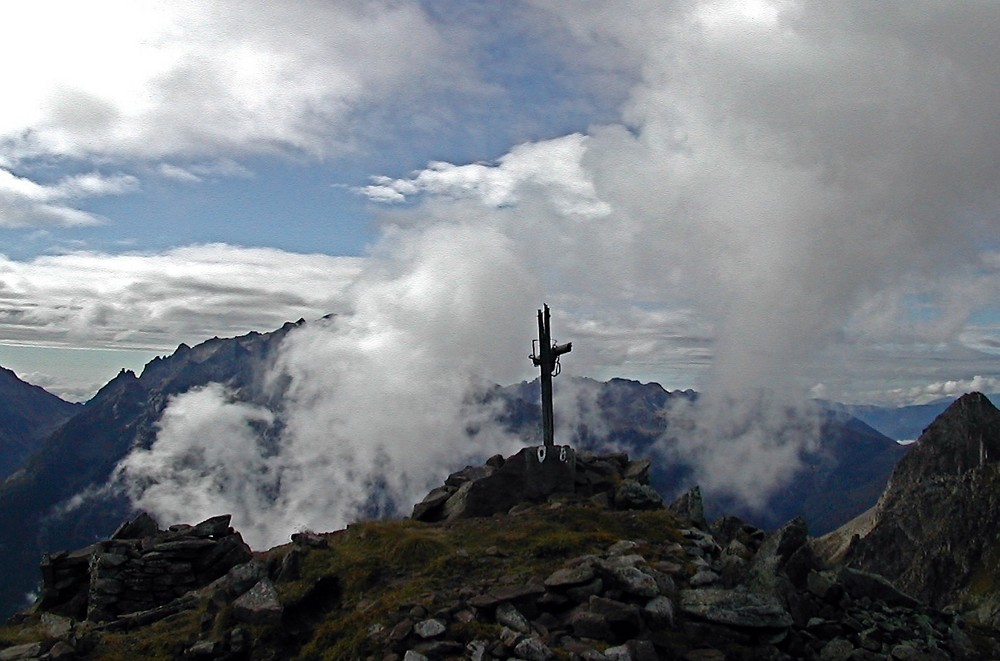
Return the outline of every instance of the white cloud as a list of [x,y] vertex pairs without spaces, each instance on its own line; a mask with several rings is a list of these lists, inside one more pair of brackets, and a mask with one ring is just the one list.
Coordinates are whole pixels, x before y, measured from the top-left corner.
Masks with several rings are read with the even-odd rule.
[[458,198],[474,198],[489,206],[498,207],[518,204],[525,187],[543,187],[560,212],[567,215],[602,216],[610,213],[610,207],[598,197],[591,178],[582,166],[587,136],[573,134],[563,137],[542,142],[518,145],[494,164],[479,163],[463,165],[435,162],[409,179],[392,179],[382,176],[373,178],[373,184],[359,189],[361,193],[376,201],[387,202],[400,202],[420,194],[428,194]]
[[[0,109],[0,166],[19,173],[25,183],[40,164],[81,165],[112,162],[130,166],[167,161],[158,168],[161,175],[190,182],[206,176],[246,176],[246,169],[231,159],[260,154],[294,154],[317,158],[350,152],[387,128],[371,126],[387,120],[382,112],[365,112],[374,106],[406,105],[477,84],[468,66],[417,3],[375,0],[363,2],[190,2],[170,3],[112,0],[84,5],[58,0],[44,0],[6,8],[5,24],[16,26],[0,44],[0,58],[9,64],[0,73],[0,86],[5,100]],[[31,202],[33,191],[20,186],[21,198],[11,189],[0,211],[0,225],[13,226],[92,223],[96,217],[72,207]],[[204,158],[215,165],[180,165],[173,161]],[[77,189],[77,198],[111,191]]]
[[195,343],[212,336],[231,336],[254,330],[268,330],[302,317],[314,319],[337,310],[344,292],[360,269],[360,259],[291,253],[279,250],[211,244],[178,248],[160,254],[126,253],[115,255],[85,252],[40,257],[24,262],[0,257],[0,327],[6,342],[37,345],[124,348],[171,349],[181,342]]
[[161,163],[157,170],[160,175],[166,178],[186,183],[197,183],[202,181],[202,177],[190,170],[182,167],[167,163]]
[[[970,319],[995,296],[997,279],[977,244],[996,235],[999,201],[994,193],[1000,137],[993,122],[983,121],[1000,100],[982,53],[983,21],[998,10],[979,6],[941,12],[905,3],[893,6],[899,22],[861,12],[852,4],[706,2],[680,6],[635,1],[627,10],[596,2],[579,7],[541,1],[532,3],[565,27],[563,52],[601,53],[615,68],[640,72],[619,125],[592,128],[587,134],[520,145],[493,164],[435,164],[405,179],[377,178],[364,192],[383,201],[421,200],[417,208],[390,213],[391,222],[429,222],[448,205],[508,234],[542,281],[549,299],[600,310],[600,322],[613,327],[627,300],[643,300],[656,310],[684,309],[710,337],[712,371],[701,387],[733,389],[791,383],[804,390],[822,379],[834,393],[847,375],[815,373],[858,364],[849,360],[827,362],[832,352],[858,354],[880,345],[943,346],[956,359],[976,343],[967,331]],[[598,211],[580,217],[575,208]]]
[[803,467],[803,455],[818,448],[822,418],[819,407],[803,403],[798,397],[787,399],[780,393],[759,390],[754,392],[724,393],[712,392],[693,403],[681,399],[675,400],[669,415],[670,422],[669,437],[663,437],[655,448],[661,461],[670,462],[680,459],[693,467],[693,480],[712,497],[721,494],[734,496],[750,507],[759,509]]
[[182,166],[171,163],[162,163],[155,169],[160,176],[185,183],[200,183],[206,179],[229,178],[253,178],[255,173],[231,159],[224,158],[215,161],[197,162]]
[[[490,380],[510,381],[524,369],[536,290],[504,236],[472,225],[456,223],[405,231],[386,239],[381,256],[372,260],[347,292],[343,313],[333,319],[305,325],[286,336],[272,378],[288,388],[280,410],[281,430],[266,446],[249,432],[251,423],[265,415],[262,410],[232,403],[217,386],[176,398],[166,412],[152,450],[135,452],[121,465],[135,502],[165,519],[175,518],[193,506],[204,512],[233,512],[234,523],[257,549],[283,542],[295,528],[334,529],[375,510],[404,513],[442,477],[442,470],[515,449],[515,441],[490,425],[494,411],[467,398],[471,391]],[[224,466],[231,452],[241,456],[235,468]],[[484,430],[470,442],[466,432],[472,426]],[[500,281],[493,276],[499,267],[507,276]]]
[[[160,420],[156,443],[150,450],[136,449],[120,463],[117,470],[127,491],[138,507],[154,512],[165,521],[183,521],[204,512],[208,516],[220,512],[235,513],[244,537],[258,548],[268,521],[274,522],[272,495],[280,489],[283,472],[278,460],[265,446],[259,430],[273,423],[274,415],[266,409],[237,401],[220,385],[211,384],[174,397]],[[212,438],[214,442],[205,443],[205,438]]]
[[181,154],[251,153],[290,147],[314,155],[344,144],[343,127],[360,104],[392,94],[413,93],[445,72],[461,85],[462,71],[443,57],[449,48],[416,4],[388,2],[345,3],[301,2],[190,3],[104,2],[84,7],[74,3],[41,1],[13,8],[7,20],[20,27],[5,38],[1,53],[7,62],[25,62],[25,53],[32,53],[30,66],[6,67],[0,82],[8,101],[0,112],[0,135],[15,153],[70,156],[117,155],[158,158]]
[[66,177],[53,184],[40,184],[27,178],[18,176],[7,170],[0,168],[0,227],[12,228],[37,225],[58,226],[94,225],[102,222],[101,217],[74,207],[71,202],[84,198],[109,195],[119,195],[136,190],[139,181],[133,176],[121,174],[107,176],[94,172]]
[[960,379],[929,383],[923,385],[894,389],[880,393],[872,393],[879,397],[879,401],[897,405],[926,404],[940,399],[957,397],[967,393],[976,391],[988,394],[1000,393],[1000,377],[977,375],[968,379]]

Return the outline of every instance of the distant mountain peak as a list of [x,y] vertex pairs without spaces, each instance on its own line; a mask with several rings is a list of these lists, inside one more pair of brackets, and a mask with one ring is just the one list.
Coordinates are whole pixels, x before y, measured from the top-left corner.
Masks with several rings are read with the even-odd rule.
[[43,441],[52,431],[79,411],[79,405],[67,402],[38,386],[30,384],[19,378],[15,372],[0,366],[0,482],[17,468],[30,454],[38,449]]
[[900,463],[893,479],[920,480],[942,475],[959,475],[989,463],[1000,461],[1000,412],[984,394],[973,392],[962,396],[954,402],[924,431],[911,451]]
[[970,612],[974,610],[977,618],[992,625],[1000,623],[1000,599],[992,587],[998,579],[997,562],[1000,552],[995,532],[1000,526],[1000,411],[982,394],[974,391],[959,398],[931,423],[896,468],[875,510],[870,529],[851,545],[852,563],[865,570],[882,574],[936,607],[952,606]]

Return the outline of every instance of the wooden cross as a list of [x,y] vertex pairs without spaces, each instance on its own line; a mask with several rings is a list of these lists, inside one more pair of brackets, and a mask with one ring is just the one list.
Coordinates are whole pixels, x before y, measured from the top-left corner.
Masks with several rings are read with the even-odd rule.
[[550,325],[550,313],[547,305],[543,305],[544,310],[538,310],[538,318],[539,336],[537,348],[533,346],[533,353],[529,357],[535,366],[540,367],[541,377],[541,388],[543,435],[544,447],[550,447],[554,445],[554,426],[552,396],[552,377],[558,374],[559,356],[572,350],[572,343],[557,345],[551,340]]

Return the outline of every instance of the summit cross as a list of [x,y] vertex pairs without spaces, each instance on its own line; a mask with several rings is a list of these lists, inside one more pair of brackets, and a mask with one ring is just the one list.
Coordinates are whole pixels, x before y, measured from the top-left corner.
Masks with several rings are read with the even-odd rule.
[[550,313],[548,305],[543,305],[544,310],[538,310],[538,317],[539,339],[533,342],[533,352],[529,357],[535,366],[540,367],[541,377],[541,387],[543,438],[545,448],[554,446],[554,423],[552,397],[552,377],[558,375],[560,369],[559,358],[562,354],[570,352],[572,348],[572,343],[557,345],[551,340],[550,323]]

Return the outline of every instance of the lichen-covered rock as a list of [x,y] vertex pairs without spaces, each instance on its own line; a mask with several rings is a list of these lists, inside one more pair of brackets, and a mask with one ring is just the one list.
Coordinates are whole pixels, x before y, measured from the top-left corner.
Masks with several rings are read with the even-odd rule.
[[708,527],[704,512],[704,506],[702,494],[699,486],[695,485],[676,499],[674,502],[669,505],[668,509],[678,515],[680,518],[688,520],[698,527],[704,529]]
[[259,581],[249,590],[233,602],[233,615],[236,620],[250,624],[274,624],[279,623],[284,609],[279,601],[276,587],[268,578],[264,578]]
[[714,623],[747,628],[783,629],[791,626],[793,622],[791,617],[778,600],[767,596],[744,591],[709,588],[705,589],[690,589],[681,591],[679,605],[682,612]]
[[658,509],[664,507],[662,497],[656,490],[633,479],[626,479],[615,489],[613,500],[614,506],[618,509],[626,510],[633,509],[637,510]]

